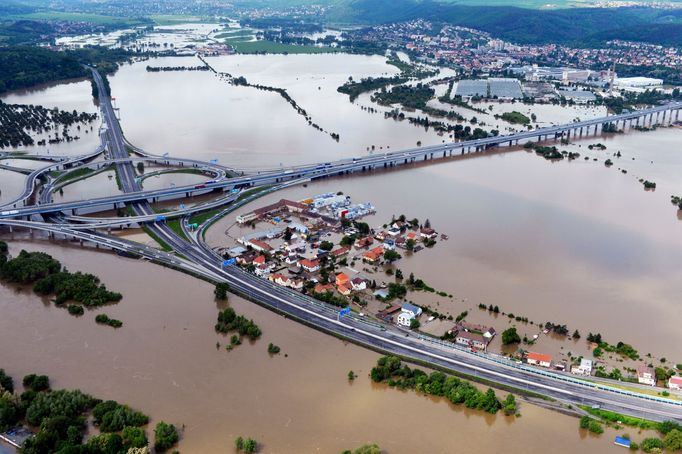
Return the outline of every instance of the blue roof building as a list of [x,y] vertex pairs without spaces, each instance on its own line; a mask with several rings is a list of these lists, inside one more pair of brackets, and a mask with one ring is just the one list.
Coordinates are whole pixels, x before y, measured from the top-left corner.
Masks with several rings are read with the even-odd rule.
[[631,441],[628,439],[623,437],[617,436],[616,438],[615,436],[615,441],[614,443],[619,446],[625,447],[626,448],[630,448],[631,444]]
[[420,307],[413,305],[409,303],[403,303],[401,307],[402,312],[407,312],[412,314],[416,317],[420,315],[422,313],[422,309]]

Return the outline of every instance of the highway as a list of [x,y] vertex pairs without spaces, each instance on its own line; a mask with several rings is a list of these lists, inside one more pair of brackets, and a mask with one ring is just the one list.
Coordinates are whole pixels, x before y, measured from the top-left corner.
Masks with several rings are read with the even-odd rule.
[[[669,399],[624,391],[610,386],[519,364],[499,356],[475,353],[444,342],[373,321],[354,314],[339,319],[338,309],[297,292],[274,284],[233,266],[223,267],[223,260],[201,240],[203,231],[213,219],[205,221],[196,233],[185,231],[190,241],[183,240],[164,222],[147,222],[146,227],[161,240],[169,245],[178,256],[126,240],[95,232],[96,223],[83,230],[76,224],[37,222],[12,218],[36,214],[58,213],[87,206],[90,201],[82,201],[68,209],[64,204],[43,204],[39,206],[18,208],[11,213],[2,215],[0,223],[11,227],[44,231],[136,255],[195,275],[211,281],[228,283],[233,291],[257,303],[310,326],[369,348],[460,373],[475,376],[479,379],[533,392],[573,404],[598,405],[607,410],[658,421],[672,419],[682,422],[682,402]],[[209,191],[276,183],[269,191],[310,179],[350,172],[392,166],[424,159],[434,159],[437,154],[463,153],[469,148],[539,137],[536,130],[498,138],[434,146],[280,170],[262,174],[220,180],[201,189]],[[127,150],[123,134],[100,76],[93,69],[93,75],[98,86],[103,120],[107,126],[102,142],[116,168],[124,194],[115,198],[104,198],[109,202],[127,204],[135,213],[131,218],[143,222],[157,218],[147,201],[161,195],[160,191],[142,191]],[[237,193],[224,198],[215,207],[231,203],[223,212],[234,209],[249,200],[237,200]],[[682,104],[646,110],[647,115],[681,108]],[[568,128],[564,126],[544,129],[541,135],[563,133]],[[183,217],[181,224],[186,230],[184,219],[196,210],[192,208],[176,214]],[[637,116],[633,113],[618,117],[621,122],[641,115]],[[582,122],[591,126],[600,124],[604,119]],[[106,218],[101,225],[115,221]],[[66,222],[66,218],[59,216],[57,221]]]
[[[97,206],[107,209],[117,205],[137,201],[148,201],[169,200],[236,188],[251,187],[304,178],[313,179],[345,174],[370,171],[451,157],[472,152],[484,152],[490,147],[550,137],[555,139],[570,130],[599,126],[606,123],[624,122],[668,112],[668,122],[672,122],[673,111],[677,117],[682,103],[673,103],[638,111],[516,133],[505,136],[498,136],[461,142],[456,142],[371,155],[328,162],[291,167],[245,176],[212,180],[206,184],[182,186],[148,191],[143,191],[135,184],[124,194],[78,201],[17,208],[12,213],[0,212],[0,218],[27,216],[37,214],[84,209],[91,213]],[[130,159],[125,152],[124,138],[119,126],[114,135],[122,141],[113,152],[117,159]]]

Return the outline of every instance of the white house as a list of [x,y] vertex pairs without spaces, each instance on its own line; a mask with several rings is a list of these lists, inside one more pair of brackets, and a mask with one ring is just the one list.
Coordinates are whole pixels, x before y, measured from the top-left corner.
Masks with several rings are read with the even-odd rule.
[[417,317],[422,314],[422,310],[420,307],[413,305],[409,303],[403,303],[401,307],[402,312],[406,312],[410,313],[415,317]]
[[397,324],[403,326],[410,327],[412,320],[416,318],[415,317],[411,312],[407,312],[403,311],[398,315],[397,320]]
[[366,289],[367,288],[367,284],[366,280],[358,277],[357,277],[353,279],[352,279],[351,283],[353,290],[358,291],[362,291]]
[[571,373],[579,375],[583,375],[587,376],[591,375],[593,364],[592,360],[588,359],[582,358],[579,365],[576,365],[571,368]]
[[551,367],[551,356],[549,355],[531,352],[527,353],[527,364],[537,365],[548,368]]
[[638,375],[638,382],[641,384],[645,384],[651,386],[656,386],[655,370],[651,367],[646,366],[642,366],[638,368],[637,377]]

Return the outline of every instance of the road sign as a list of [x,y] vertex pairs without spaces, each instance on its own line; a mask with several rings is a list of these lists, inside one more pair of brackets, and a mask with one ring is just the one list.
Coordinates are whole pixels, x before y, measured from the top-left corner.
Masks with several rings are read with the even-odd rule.
[[183,210],[185,209],[185,205],[184,203],[180,203],[179,207],[182,211]]
[[232,258],[223,261],[222,266],[225,267],[233,265],[236,263],[236,259]]
[[211,164],[216,164],[218,163],[218,159],[213,159],[211,160],[210,161]]
[[351,309],[349,308],[343,308],[339,313],[339,317],[342,317],[350,313],[351,311]]

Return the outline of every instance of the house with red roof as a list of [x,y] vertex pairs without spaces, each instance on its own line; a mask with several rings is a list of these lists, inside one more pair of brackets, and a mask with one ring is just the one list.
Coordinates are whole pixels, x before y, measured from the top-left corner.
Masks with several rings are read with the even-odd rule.
[[526,359],[528,364],[534,365],[538,365],[542,367],[547,367],[547,368],[551,367],[552,356],[533,352],[528,352]]

